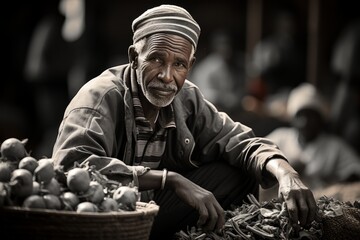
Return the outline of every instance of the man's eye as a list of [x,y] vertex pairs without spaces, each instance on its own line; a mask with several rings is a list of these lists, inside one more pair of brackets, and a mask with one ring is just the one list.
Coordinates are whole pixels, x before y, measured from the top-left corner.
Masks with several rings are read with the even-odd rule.
[[156,57],[155,57],[150,60],[157,63],[161,63],[161,59]]
[[174,65],[177,67],[185,68],[186,67],[184,63],[180,62],[178,62]]

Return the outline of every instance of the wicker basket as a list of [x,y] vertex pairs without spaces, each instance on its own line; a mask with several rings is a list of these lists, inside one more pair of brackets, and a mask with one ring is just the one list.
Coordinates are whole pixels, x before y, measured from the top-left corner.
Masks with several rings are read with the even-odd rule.
[[100,240],[116,240],[120,239],[133,240],[145,240],[149,238],[154,219],[158,212],[159,206],[153,203],[148,203],[138,202],[135,211],[123,212],[91,213],[78,213],[70,211],[66,211],[27,209],[16,207],[8,207],[0,208],[0,232],[1,236],[8,236],[8,239],[35,239],[52,240],[56,239],[67,240],[75,239],[88,240],[95,239]]

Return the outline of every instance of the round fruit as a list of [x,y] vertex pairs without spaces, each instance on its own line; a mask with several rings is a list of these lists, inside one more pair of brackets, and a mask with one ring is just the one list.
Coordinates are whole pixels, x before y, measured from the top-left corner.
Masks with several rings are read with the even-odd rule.
[[67,185],[69,189],[73,192],[78,193],[84,193],[89,189],[90,185],[90,181],[91,181],[89,173],[86,169],[77,167],[74,168],[68,171],[67,178]]
[[33,177],[31,173],[28,170],[24,169],[16,169],[12,172],[10,182],[11,190],[12,194],[17,197],[23,198],[27,197],[31,195],[33,190]]
[[62,169],[65,168],[61,165],[54,165],[55,177],[55,179],[57,179],[59,183],[65,186],[66,184],[66,175],[64,170]]
[[34,171],[35,180],[40,183],[48,184],[55,175],[54,167],[53,164],[52,159],[44,158],[39,160],[38,161],[38,165]]
[[59,197],[52,194],[47,194],[43,196],[44,201],[46,206],[46,209],[51,209],[60,210],[62,205]]
[[94,203],[88,202],[82,202],[77,205],[76,212],[80,213],[81,212],[98,212],[98,208]]
[[27,156],[28,154],[26,150],[25,145],[27,143],[27,139],[25,139],[21,141],[19,139],[15,138],[7,138],[1,145],[0,150],[2,158],[3,158],[9,161],[18,162],[23,158]]
[[23,201],[22,207],[27,208],[33,208],[46,209],[46,205],[45,201],[43,197],[38,195],[32,195],[28,197]]
[[47,190],[49,194],[52,194],[58,196],[61,194],[61,186],[59,182],[54,178],[52,178],[49,183],[45,184],[44,183],[43,189]]
[[103,201],[103,200],[105,196],[104,190],[102,185],[99,183],[95,181],[92,181],[91,180],[89,189],[86,191],[84,195],[86,196],[87,201],[92,202],[96,204],[98,204]]
[[118,211],[118,204],[116,200],[112,198],[106,198],[100,203],[99,207],[100,211],[104,212],[117,211]]
[[9,182],[11,177],[11,174],[13,170],[12,165],[8,162],[0,162],[0,182]]
[[67,210],[75,210],[77,205],[78,205],[80,201],[79,200],[78,196],[75,193],[71,192],[65,192],[61,194],[60,197],[61,200],[65,206],[64,209]]
[[26,169],[30,171],[33,175],[35,169],[39,166],[38,161],[34,158],[30,156],[26,156],[20,160],[18,168],[22,169]]
[[39,183],[35,181],[33,181],[33,186],[32,195],[38,195],[40,192],[40,183]]
[[126,186],[120,186],[120,187],[116,189],[113,195],[113,199],[114,199],[117,201],[119,209],[125,210],[128,211],[134,211],[136,208],[136,203],[139,199],[139,194],[137,190],[137,188]]

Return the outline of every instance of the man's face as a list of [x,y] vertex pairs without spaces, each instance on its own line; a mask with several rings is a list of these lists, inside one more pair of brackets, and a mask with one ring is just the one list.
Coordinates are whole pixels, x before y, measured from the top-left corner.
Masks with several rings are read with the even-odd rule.
[[176,35],[158,33],[148,37],[145,45],[142,51],[138,53],[137,64],[137,77],[143,93],[147,100],[153,105],[157,107],[163,107],[169,105],[173,100],[175,96],[181,89],[189,71],[192,63],[191,54],[192,50],[192,46],[190,42],[184,38]]
[[322,131],[324,124],[323,119],[320,113],[316,110],[309,108],[300,109],[292,121],[292,125],[298,130],[302,138],[306,141],[310,141],[316,138],[321,131]]

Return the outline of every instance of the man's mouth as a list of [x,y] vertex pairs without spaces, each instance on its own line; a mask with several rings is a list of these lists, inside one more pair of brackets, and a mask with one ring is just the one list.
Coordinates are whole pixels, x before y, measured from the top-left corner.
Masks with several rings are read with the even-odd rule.
[[164,96],[168,96],[174,94],[176,91],[173,89],[169,89],[154,87],[151,88],[151,89],[153,93],[156,93],[157,95]]

